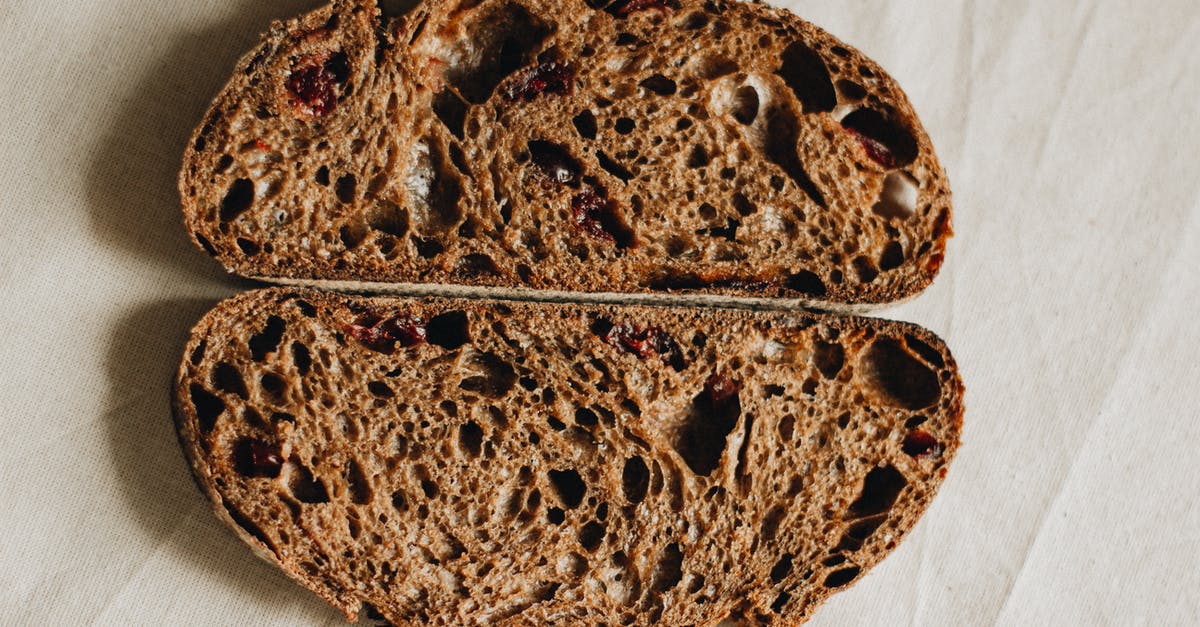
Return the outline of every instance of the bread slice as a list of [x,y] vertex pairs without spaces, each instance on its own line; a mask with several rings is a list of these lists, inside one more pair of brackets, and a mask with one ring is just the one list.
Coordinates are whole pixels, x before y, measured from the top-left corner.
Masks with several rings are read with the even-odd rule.
[[186,149],[180,183],[186,225],[194,240],[232,272],[248,277],[505,287],[634,293],[682,292],[793,298],[820,305],[891,302],[915,295],[937,275],[952,224],[948,181],[926,133],[901,88],[875,63],[819,28],[768,5],[722,0],[460,0],[385,3],[382,12],[373,0],[337,0],[302,17],[274,24],[256,49],[245,55]]
[[242,294],[219,305],[195,327],[175,384],[174,406],[180,438],[199,483],[219,515],[258,553],[353,619],[365,608],[397,624],[712,624],[725,617],[774,624],[802,622],[829,594],[852,583],[896,546],[931,501],[959,444],[963,392],[954,360],[936,335],[913,325],[862,318],[741,311],[374,298],[275,288]]

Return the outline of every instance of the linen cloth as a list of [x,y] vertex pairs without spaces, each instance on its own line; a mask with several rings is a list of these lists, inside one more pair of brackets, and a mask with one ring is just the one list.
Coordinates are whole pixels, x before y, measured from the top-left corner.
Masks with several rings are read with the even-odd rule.
[[[1200,281],[1200,52],[1200,5],[1194,0],[1010,0],[1002,3],[949,0],[794,0],[780,3],[877,59],[906,88],[948,169],[955,195],[957,233],[938,281],[915,301],[876,314],[921,323],[942,335],[956,354],[967,387],[964,443],[939,496],[904,544],[859,583],[818,610],[814,625],[1200,625]],[[0,373],[0,625],[339,625],[341,616],[251,554],[210,512],[180,454],[170,417],[168,387],[190,326],[221,298],[252,286],[230,277],[187,241],[174,182],[187,137],[239,58],[270,22],[317,6],[314,0],[2,0],[0,9]]]

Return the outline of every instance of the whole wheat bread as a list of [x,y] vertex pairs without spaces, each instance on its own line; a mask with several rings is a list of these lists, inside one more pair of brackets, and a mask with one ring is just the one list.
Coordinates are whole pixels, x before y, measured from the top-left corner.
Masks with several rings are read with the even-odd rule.
[[274,24],[258,46],[244,57],[190,141],[180,179],[186,225],[194,240],[232,272],[251,277],[514,287],[586,291],[681,292],[796,298],[823,305],[892,302],[919,293],[937,274],[951,228],[950,188],[929,139],[902,90],[878,65],[817,27],[768,5],[721,0],[457,0],[385,3],[381,12],[373,0],[338,0],[302,17]]
[[175,385],[174,406],[180,438],[201,487],[218,513],[255,551],[353,619],[366,608],[396,624],[712,624],[724,618],[792,625],[807,618],[824,598],[855,580],[896,546],[933,498],[959,443],[963,392],[954,360],[938,337],[914,325],[863,318],[739,311],[372,298],[277,288],[246,293],[220,304],[195,327]]

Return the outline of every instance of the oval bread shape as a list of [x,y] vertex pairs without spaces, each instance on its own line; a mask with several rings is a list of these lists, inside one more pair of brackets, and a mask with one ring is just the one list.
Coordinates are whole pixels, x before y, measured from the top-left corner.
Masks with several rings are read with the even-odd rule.
[[805,621],[825,598],[855,581],[896,546],[932,500],[959,445],[963,390],[954,360],[938,337],[913,325],[859,318],[792,314],[357,297],[273,288],[244,294],[220,304],[195,327],[175,384],[174,405],[179,435],[198,482],[219,516],[256,552],[352,619],[365,610],[397,624],[711,624],[726,616],[780,625]]
[[761,4],[724,1],[470,0],[410,3],[406,11],[381,11],[371,0],[338,0],[305,16],[274,24],[259,46],[244,57],[186,148],[180,183],[185,223],[194,241],[232,272],[251,277],[387,283],[424,283],[622,293],[680,292],[792,298],[826,307],[899,301],[923,290],[939,272],[951,226],[950,188],[928,136],[899,85],[866,56],[790,13]]

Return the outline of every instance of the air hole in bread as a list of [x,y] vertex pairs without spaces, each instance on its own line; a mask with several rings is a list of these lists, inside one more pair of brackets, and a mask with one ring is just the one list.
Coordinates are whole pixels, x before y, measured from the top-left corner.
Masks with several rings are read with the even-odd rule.
[[416,237],[412,237],[412,241],[416,249],[419,256],[425,259],[432,259],[444,252],[444,248],[442,244],[435,240]]
[[351,500],[354,504],[363,505],[368,504],[372,499],[372,490],[368,480],[359,462],[355,459],[351,459],[348,464],[345,471],[345,478]]
[[651,579],[651,589],[658,593],[664,593],[672,589],[679,584],[683,576],[682,568],[684,556],[677,543],[672,542],[665,547],[660,555]]
[[758,91],[752,86],[748,85],[743,85],[734,92],[730,108],[730,112],[737,121],[744,125],[752,125],[759,115],[760,99]]
[[217,253],[214,247],[206,237],[198,232],[194,232],[193,235],[204,251],[211,256],[216,257]]
[[635,35],[623,31],[618,33],[614,40],[614,44],[617,46],[633,46],[639,44],[639,40]]
[[710,162],[710,159],[708,154],[704,147],[699,145],[694,145],[688,157],[687,166],[694,169],[707,167]]
[[445,89],[432,98],[432,108],[436,116],[453,135],[459,139],[463,139],[464,133],[464,124],[468,111],[469,105],[450,89]]
[[476,458],[480,456],[483,437],[483,432],[480,426],[474,421],[467,421],[459,427],[459,444],[462,449],[469,457]]
[[625,182],[634,178],[634,174],[625,167],[611,158],[602,151],[597,151],[596,154],[600,167],[615,177]]
[[803,270],[793,274],[786,280],[786,288],[811,296],[823,296],[828,292],[824,283],[814,272]]
[[546,517],[548,522],[553,525],[561,525],[565,520],[565,513],[561,508],[555,507],[551,507],[546,509]]
[[630,503],[639,503],[645,499],[649,485],[649,469],[642,458],[635,456],[625,461],[622,477],[622,484],[625,497]]
[[784,554],[771,569],[770,574],[771,581],[775,584],[779,583],[790,574],[793,566],[793,556],[790,554]]
[[286,383],[284,379],[276,374],[268,372],[263,374],[260,379],[260,383],[263,391],[269,396],[272,401],[278,404],[284,400],[286,389]]
[[764,542],[770,542],[774,540],[777,534],[781,523],[786,514],[786,510],[781,506],[777,505],[770,510],[764,518],[761,526],[760,537]]
[[578,540],[581,546],[590,552],[594,552],[601,544],[606,533],[606,529],[604,525],[596,521],[588,521],[580,530],[578,534]]
[[284,466],[281,474],[288,489],[292,496],[303,503],[314,504],[329,502],[328,492],[323,483],[315,479],[311,471],[293,456]]
[[369,392],[377,398],[393,398],[395,394],[391,387],[381,381],[370,381],[367,386]]
[[694,398],[691,409],[675,436],[673,444],[690,469],[697,475],[708,476],[716,467],[725,449],[727,437],[737,422],[741,409],[739,384],[726,375],[713,374],[706,382],[702,391]]
[[368,234],[368,230],[367,225],[361,222],[355,221],[342,226],[339,232],[340,239],[346,250],[353,250],[359,246],[366,238]]
[[858,256],[851,262],[859,281],[864,284],[868,284],[874,281],[878,277],[879,272],[872,260],[864,256]]
[[872,469],[864,479],[860,496],[850,505],[846,518],[852,520],[877,516],[888,512],[895,503],[901,492],[907,484],[905,477],[895,468],[891,466],[887,466]]
[[801,41],[796,41],[788,46],[781,54],[781,66],[777,72],[801,103],[804,113],[830,112],[836,104],[836,96],[833,83],[825,63],[820,55]]
[[580,136],[585,139],[595,139],[598,131],[598,127],[596,119],[593,113],[589,110],[583,110],[573,118],[573,124]]
[[940,398],[941,390],[936,373],[916,358],[894,339],[879,339],[860,357],[860,374],[867,390],[873,392],[877,399],[887,405],[916,410],[931,406]]
[[573,469],[553,470],[548,471],[548,477],[555,490],[557,497],[564,507],[568,509],[575,509],[580,505],[586,493],[587,488],[579,473]]
[[880,256],[879,263],[879,267],[881,271],[889,271],[898,268],[904,264],[904,253],[903,248],[900,242],[893,240],[886,244]]
[[499,268],[490,256],[476,253],[464,256],[456,262],[454,269],[454,275],[459,278],[468,279],[490,276],[498,276],[500,272]]
[[579,408],[575,411],[574,420],[577,425],[588,428],[595,426],[598,422],[598,417],[595,412],[588,408]]
[[350,204],[355,200],[357,191],[357,178],[352,174],[347,174],[338,178],[335,185],[335,193],[339,201],[345,204]]
[[463,366],[468,374],[459,384],[460,388],[492,398],[501,398],[505,396],[512,390],[516,383],[517,377],[513,366],[492,353],[472,351],[464,361]]
[[636,128],[636,124],[633,119],[626,117],[621,117],[616,120],[614,124],[614,130],[621,135],[626,135],[632,132]]
[[849,114],[841,121],[842,126],[855,136],[866,153],[872,160],[889,169],[904,168],[917,159],[919,147],[913,133],[901,123],[873,109],[861,108]]
[[510,74],[533,61],[533,56],[547,36],[553,31],[553,27],[530,14],[523,6],[513,3],[469,14],[462,33],[454,33],[453,47],[446,52],[444,60],[447,64],[445,76],[449,83],[470,102],[478,104],[486,101],[500,82]]
[[794,434],[795,417],[791,413],[781,418],[777,426],[780,436],[784,442],[791,442]]
[[927,343],[909,333],[905,338],[905,344],[914,352],[928,363],[937,368],[944,368],[945,362],[940,352]]
[[431,344],[451,350],[456,349],[471,341],[468,315],[462,311],[451,311],[436,316],[429,320],[426,329],[426,340]]
[[237,368],[226,362],[220,362],[213,371],[212,379],[212,383],[218,390],[235,395],[245,401],[248,397],[248,392],[241,374]]
[[331,181],[330,176],[330,171],[328,166],[322,165],[316,172],[314,176],[315,183],[328,187]]
[[737,72],[740,69],[737,63],[722,54],[716,53],[705,53],[696,58],[692,66],[694,74],[699,78],[705,80],[711,80]]
[[263,362],[268,354],[275,351],[278,347],[286,327],[284,320],[277,316],[270,316],[262,330],[251,337],[248,342],[248,347],[250,348],[253,360],[257,362]]
[[851,566],[851,567],[832,572],[826,578],[823,585],[827,588],[839,588],[847,585],[854,581],[858,576],[861,569],[857,566]]
[[667,96],[674,95],[678,89],[675,81],[661,74],[654,74],[640,82],[639,86],[647,90],[660,96]]
[[193,382],[188,390],[191,395],[192,407],[196,408],[196,417],[199,423],[200,430],[208,434],[216,424],[217,418],[224,410],[224,401],[197,384]]
[[218,174],[222,174],[227,171],[234,161],[233,156],[224,153],[219,159],[214,169],[214,173]]
[[879,199],[873,207],[874,213],[888,219],[907,219],[913,216],[915,212],[919,195],[918,183],[906,172],[890,172],[885,178]]
[[813,359],[814,364],[821,373],[827,379],[835,379],[841,371],[844,364],[844,349],[840,344],[834,343],[827,343],[816,339],[814,348]]
[[708,17],[706,13],[702,11],[692,11],[682,16],[675,24],[677,28],[687,31],[703,28],[708,22]]
[[250,208],[255,199],[255,188],[253,182],[245,178],[239,178],[233,182],[222,201],[219,213],[220,222],[228,222],[233,220]]
[[838,92],[844,101],[853,102],[857,102],[866,98],[868,94],[866,88],[853,81],[845,79],[839,79],[835,84]]
[[582,168],[578,162],[565,147],[555,143],[541,140],[534,140],[527,143],[527,148],[531,162],[540,174],[553,183],[575,187],[579,186]]
[[766,112],[765,135],[763,149],[769,159],[779,167],[814,203],[823,208],[827,207],[823,194],[808,175],[797,153],[797,144],[799,137],[799,123],[790,109],[784,108],[777,108]]
[[306,346],[299,342],[293,342],[291,346],[293,362],[301,376],[306,375],[310,370],[312,361],[310,352]]
[[680,117],[677,121],[675,126],[676,130],[681,132],[690,128],[695,124],[692,120],[686,117]]
[[260,248],[258,244],[248,239],[239,237],[236,241],[236,244],[241,251],[246,256],[252,256],[257,254],[260,252]]

